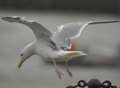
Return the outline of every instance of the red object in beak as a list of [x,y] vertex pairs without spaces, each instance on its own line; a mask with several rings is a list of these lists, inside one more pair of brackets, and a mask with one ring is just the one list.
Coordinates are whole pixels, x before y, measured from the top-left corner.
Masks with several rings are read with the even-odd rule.
[[67,49],[67,51],[74,51],[76,48],[75,44],[72,40],[71,42],[70,40],[71,48]]

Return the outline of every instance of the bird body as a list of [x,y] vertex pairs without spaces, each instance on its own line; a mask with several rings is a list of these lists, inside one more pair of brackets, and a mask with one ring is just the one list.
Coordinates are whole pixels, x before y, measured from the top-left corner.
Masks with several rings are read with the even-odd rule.
[[[39,55],[44,58],[48,59],[49,58],[57,58],[56,53],[57,55],[56,51],[54,51],[51,47],[50,48],[48,44],[45,43],[47,42],[45,42],[41,40],[42,41],[37,41],[39,42],[35,43],[35,49],[38,55]],[[40,47],[41,47],[41,48],[40,49]]]
[[120,21],[102,21],[98,22],[94,21],[90,21],[83,23],[82,24],[78,22],[79,23],[70,23],[62,25],[57,28],[58,30],[58,32],[54,33],[47,29],[39,23],[35,21],[28,20],[22,17],[15,16],[12,16],[8,17],[2,17],[1,19],[8,22],[14,22],[23,24],[27,26],[31,29],[32,29],[33,33],[35,34],[36,40],[35,40],[24,47],[20,53],[21,61],[19,65],[18,64],[19,69],[25,61],[29,58],[34,55],[39,55],[43,60],[52,61],[54,65],[55,69],[56,72],[59,78],[63,77],[62,76],[62,72],[59,70],[58,69],[56,62],[57,61],[64,61],[66,64],[66,70],[70,77],[72,74],[69,69],[67,63],[67,62],[73,58],[87,55],[81,51],[76,51],[75,48],[76,47],[74,43],[73,41],[72,43],[72,39],[78,38],[81,34],[84,29],[89,25],[97,24],[106,23],[120,22]]

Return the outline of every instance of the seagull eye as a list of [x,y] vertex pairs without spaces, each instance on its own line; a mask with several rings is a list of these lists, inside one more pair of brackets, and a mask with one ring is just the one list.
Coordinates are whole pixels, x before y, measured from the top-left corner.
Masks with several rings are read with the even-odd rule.
[[20,56],[23,56],[23,54],[20,54]]

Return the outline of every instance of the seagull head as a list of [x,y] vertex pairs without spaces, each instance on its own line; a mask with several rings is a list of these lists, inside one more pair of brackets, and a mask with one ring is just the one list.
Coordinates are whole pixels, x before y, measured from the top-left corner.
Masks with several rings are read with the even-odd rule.
[[33,55],[35,54],[34,51],[33,46],[29,45],[28,45],[20,52],[19,56],[20,54],[20,61],[18,65],[19,70],[20,69],[23,63]]

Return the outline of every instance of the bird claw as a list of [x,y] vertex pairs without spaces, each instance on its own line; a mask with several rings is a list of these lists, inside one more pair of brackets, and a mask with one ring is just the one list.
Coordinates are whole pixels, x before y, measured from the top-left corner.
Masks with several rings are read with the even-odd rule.
[[58,76],[59,79],[63,79],[62,78],[63,73],[61,71],[57,70],[56,71],[56,72]]
[[66,70],[69,76],[72,77],[73,76],[72,72],[68,69]]

